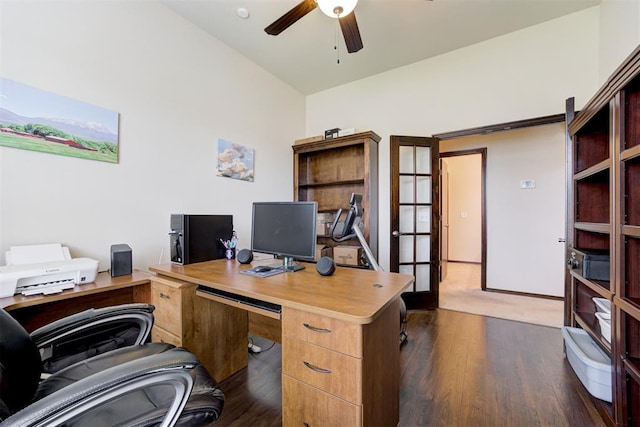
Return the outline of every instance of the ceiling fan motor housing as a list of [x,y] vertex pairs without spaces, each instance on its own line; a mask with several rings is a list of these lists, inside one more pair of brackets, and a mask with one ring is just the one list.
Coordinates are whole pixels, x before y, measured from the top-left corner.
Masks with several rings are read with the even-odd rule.
[[354,10],[358,0],[317,0],[317,3],[322,12],[328,16],[334,18],[338,18],[343,17],[349,14]]

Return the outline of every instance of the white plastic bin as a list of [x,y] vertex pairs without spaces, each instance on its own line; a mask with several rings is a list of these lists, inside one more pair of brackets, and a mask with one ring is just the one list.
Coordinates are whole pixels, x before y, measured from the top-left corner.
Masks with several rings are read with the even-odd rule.
[[608,343],[611,343],[611,314],[604,312],[596,312],[595,315],[599,322],[600,327],[601,335]]
[[604,298],[603,298],[596,297],[592,298],[596,306],[596,309],[598,312],[611,313],[611,301]]
[[570,364],[578,377],[590,394],[597,398],[608,402],[612,402],[612,372],[611,361],[609,357],[594,341],[587,332],[579,328],[563,327],[562,332],[565,343],[567,358]]

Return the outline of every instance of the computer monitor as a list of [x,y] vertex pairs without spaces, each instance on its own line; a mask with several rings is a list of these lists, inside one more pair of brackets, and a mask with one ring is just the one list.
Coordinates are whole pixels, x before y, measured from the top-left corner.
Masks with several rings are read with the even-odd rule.
[[255,252],[271,254],[282,257],[282,263],[272,267],[282,268],[287,271],[297,271],[305,267],[294,263],[294,259],[308,260],[312,261],[315,257],[316,239],[316,226],[317,202],[254,202],[252,216],[251,249]]

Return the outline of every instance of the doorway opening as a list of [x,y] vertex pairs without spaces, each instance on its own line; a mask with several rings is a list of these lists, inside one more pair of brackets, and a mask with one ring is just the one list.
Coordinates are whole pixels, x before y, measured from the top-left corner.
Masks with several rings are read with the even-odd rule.
[[457,286],[463,284],[486,290],[486,218],[485,205],[486,147],[475,149],[440,153],[441,171],[441,210],[440,251],[441,257],[440,290],[446,292],[446,286]]

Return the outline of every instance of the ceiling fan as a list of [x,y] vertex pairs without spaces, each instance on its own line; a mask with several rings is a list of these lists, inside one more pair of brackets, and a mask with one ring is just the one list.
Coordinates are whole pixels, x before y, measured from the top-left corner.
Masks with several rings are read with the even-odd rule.
[[345,41],[346,46],[348,53],[355,53],[362,49],[363,45],[355,15],[353,11],[356,5],[358,0],[304,0],[264,29],[266,33],[274,36],[279,34],[288,28],[304,16],[318,7],[328,16],[334,18],[338,19]]

